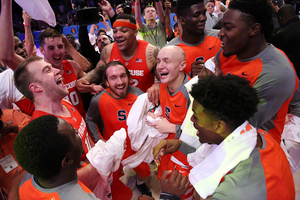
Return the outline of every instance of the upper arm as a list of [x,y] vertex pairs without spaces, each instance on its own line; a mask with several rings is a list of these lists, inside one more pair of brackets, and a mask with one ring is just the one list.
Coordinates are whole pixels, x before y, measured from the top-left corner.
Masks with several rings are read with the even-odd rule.
[[138,29],[141,29],[143,26],[143,24],[141,16],[141,12],[140,5],[136,5],[135,8],[135,16],[136,22]]
[[146,51],[146,55],[147,65],[150,72],[154,73],[157,79],[159,80],[160,78],[159,74],[157,72],[156,68],[157,60],[156,62],[157,56],[159,51],[158,48],[153,45],[149,43],[147,46]]

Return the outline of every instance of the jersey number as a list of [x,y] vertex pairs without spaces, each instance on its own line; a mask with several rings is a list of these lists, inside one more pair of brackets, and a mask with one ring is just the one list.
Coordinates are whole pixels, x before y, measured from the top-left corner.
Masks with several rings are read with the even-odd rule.
[[165,106],[165,116],[169,119],[170,119],[170,115],[171,109],[169,107]]
[[65,97],[66,100],[71,101],[72,105],[75,106],[79,104],[79,100],[78,96],[77,91],[71,91],[69,95]]

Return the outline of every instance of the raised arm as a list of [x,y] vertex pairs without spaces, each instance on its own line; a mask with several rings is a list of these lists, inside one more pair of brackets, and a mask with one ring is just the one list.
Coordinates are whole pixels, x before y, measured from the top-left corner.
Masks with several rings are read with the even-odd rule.
[[161,24],[165,24],[165,17],[161,2],[159,0],[155,0],[155,4],[157,11],[159,20]]
[[36,56],[36,52],[34,55],[34,48],[35,46],[33,37],[30,24],[32,19],[30,15],[25,11],[22,11],[22,17],[24,21],[25,37],[25,48],[27,52],[28,57],[32,56]]
[[165,6],[165,22],[166,32],[168,36],[169,41],[170,40],[174,34],[173,31],[173,30],[170,24],[170,15],[169,11],[171,7],[171,2],[170,2],[166,0],[164,4]]
[[14,48],[14,37],[13,32],[12,11],[12,0],[2,0],[1,2],[1,6],[0,27],[1,27],[0,32],[1,37],[0,38],[0,47],[1,45],[0,52],[0,59],[8,66],[13,70],[15,70],[18,66],[18,65],[25,59],[15,53]]
[[140,0],[136,0],[135,3],[135,17],[137,25],[137,28],[140,29],[142,28],[143,24],[141,15]]

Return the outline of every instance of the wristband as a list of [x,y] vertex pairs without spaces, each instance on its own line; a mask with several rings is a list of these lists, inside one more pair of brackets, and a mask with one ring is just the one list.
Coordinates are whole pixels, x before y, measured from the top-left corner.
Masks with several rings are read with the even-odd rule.
[[29,27],[30,27],[30,24],[29,24],[25,22],[23,22],[23,25]]

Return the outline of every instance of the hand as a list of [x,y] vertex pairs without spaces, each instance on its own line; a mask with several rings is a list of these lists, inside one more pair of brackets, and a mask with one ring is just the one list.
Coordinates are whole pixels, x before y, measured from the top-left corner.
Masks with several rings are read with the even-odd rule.
[[86,93],[92,91],[92,87],[93,87],[86,79],[82,78],[76,81],[76,87],[80,93]]
[[121,4],[119,4],[116,8],[117,15],[124,14],[124,11]]
[[8,200],[19,199],[19,187],[23,178],[26,173],[27,172],[19,167],[16,171],[14,175],[11,180],[11,188],[8,195]]
[[[0,139],[6,136],[11,133],[18,133],[19,131],[19,130],[18,126],[6,123],[3,123],[3,127],[0,131]],[[1,121],[0,124],[2,121],[0,120]]]
[[[188,180],[187,176],[183,176],[176,170],[173,171],[173,172],[171,170],[166,170],[162,173],[161,180],[161,185],[162,191],[176,196],[181,197],[187,190],[190,184]],[[170,179],[167,179],[167,175],[171,174]],[[171,173],[172,172],[172,175]]]
[[139,196],[138,199],[139,200],[155,200],[155,198],[145,195],[141,195],[143,196]]
[[107,13],[111,10],[112,10],[111,4],[106,0],[101,0],[101,2],[97,4],[99,5],[99,6],[102,10],[107,12]]
[[217,13],[221,13],[220,3],[221,2],[217,0],[216,2],[215,0],[215,4]]
[[151,126],[155,128],[161,133],[167,134],[172,133],[176,133],[176,125],[169,122],[166,118],[162,118],[161,120],[153,123],[149,123],[149,126]]
[[191,77],[193,77],[199,74],[204,66],[204,61],[200,60],[199,61],[193,62],[191,68]]
[[22,11],[22,17],[25,23],[30,24],[32,19],[32,18],[26,11]]
[[159,84],[154,84],[145,92],[148,93],[148,98],[150,102],[157,106],[159,105]]
[[93,89],[89,92],[93,95],[98,94],[104,90],[104,89],[101,85],[91,84],[92,88]]
[[181,146],[182,142],[181,140],[175,139],[169,139],[167,140],[161,140],[160,143],[153,148],[154,160],[157,161],[159,160],[159,157],[163,156],[169,153],[175,152]]
[[164,2],[165,9],[166,8],[171,8],[171,2],[167,0]]

